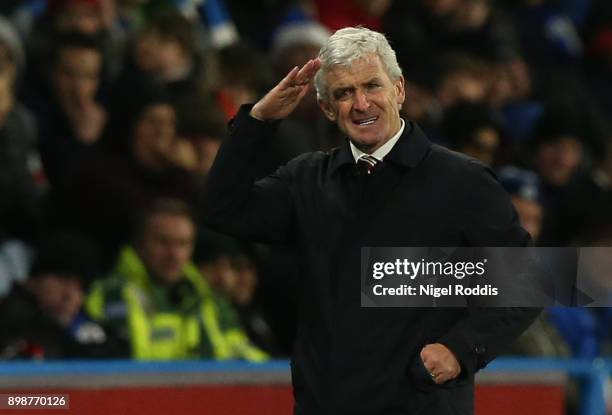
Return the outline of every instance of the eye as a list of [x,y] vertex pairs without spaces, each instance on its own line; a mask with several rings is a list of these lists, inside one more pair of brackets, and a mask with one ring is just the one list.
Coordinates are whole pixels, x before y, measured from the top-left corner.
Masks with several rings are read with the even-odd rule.
[[380,87],[380,84],[376,82],[370,82],[366,84],[366,88],[369,90],[372,90],[377,88]]
[[352,90],[347,88],[348,89],[343,89],[337,90],[334,94],[335,99],[338,100],[342,100],[347,99],[351,96]]

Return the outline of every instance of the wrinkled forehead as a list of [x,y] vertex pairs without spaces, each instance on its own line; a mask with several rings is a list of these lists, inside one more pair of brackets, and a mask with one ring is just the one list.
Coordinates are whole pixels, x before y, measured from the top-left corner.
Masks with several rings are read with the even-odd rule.
[[326,76],[326,80],[329,87],[333,87],[335,83],[341,82],[356,81],[368,79],[385,77],[390,78],[379,57],[373,53],[353,60],[346,64],[338,64],[332,65],[327,69]]

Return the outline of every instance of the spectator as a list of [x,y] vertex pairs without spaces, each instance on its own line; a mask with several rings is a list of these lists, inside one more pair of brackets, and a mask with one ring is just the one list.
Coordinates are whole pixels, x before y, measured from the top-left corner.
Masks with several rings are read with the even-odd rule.
[[577,176],[574,180],[570,182],[562,194],[558,209],[559,222],[555,224],[556,234],[560,243],[569,244],[604,246],[609,245],[612,234],[612,145],[610,140],[603,151],[595,155],[595,167],[586,174]]
[[533,161],[535,169],[541,177],[544,185],[549,189],[555,189],[566,185],[577,171],[583,161],[585,148],[584,144],[587,127],[577,112],[569,108],[561,107],[549,107],[542,116],[538,122],[531,141],[533,152]]
[[[27,80],[27,87],[34,90],[43,86],[48,75],[45,69],[49,66],[49,62],[53,57],[54,47],[57,42],[57,37],[69,33],[79,33],[96,39],[105,62],[109,63],[116,58],[113,41],[108,30],[104,15],[108,0],[49,0],[45,2],[32,2],[28,5],[24,5],[21,14],[30,14],[30,19],[17,18],[23,37],[26,41],[29,65],[25,76]],[[29,19],[29,24],[23,21]]]
[[474,102],[485,101],[488,92],[491,85],[491,71],[489,66],[485,61],[463,54],[452,53],[448,55],[444,55],[439,58],[437,67],[439,74],[437,82],[436,95],[443,108],[447,108],[462,101]]
[[105,264],[110,265],[116,256],[120,247],[129,242],[131,226],[140,211],[144,209],[159,197],[176,197],[190,204],[194,199],[194,176],[180,165],[183,154],[176,146],[176,112],[166,93],[162,90],[152,87],[148,90],[133,91],[130,97],[113,113],[103,139],[90,154],[84,155],[71,172],[69,181],[53,190],[49,213],[50,219],[54,226],[74,228],[90,236],[101,244]]
[[18,44],[12,43],[19,40],[8,22],[2,19],[0,23],[0,195],[0,242],[8,238],[26,239],[32,241],[36,236],[40,223],[40,207],[46,184],[36,146],[36,125],[30,112],[16,99],[14,89],[20,57]]
[[79,33],[71,33],[60,36],[54,46],[53,58],[48,70],[46,86],[31,97],[28,103],[35,115],[39,126],[39,136],[38,141],[45,172],[52,187],[62,181],[73,163],[80,157],[82,152],[93,145],[100,139],[106,120],[106,111],[97,100],[100,84],[100,77],[103,64],[103,58],[99,43],[95,38]]
[[560,64],[575,63],[582,57],[584,47],[574,23],[555,2],[543,0],[516,2],[523,5],[517,11],[516,20],[523,48],[527,59],[542,76],[546,76],[546,70],[552,70]]
[[180,98],[176,103],[177,113],[177,132],[180,142],[178,147],[183,147],[181,151],[189,154],[179,158],[183,161],[182,166],[197,176],[198,180],[202,182],[211,167],[226,131],[226,125],[224,115],[211,98],[198,93]]
[[539,180],[537,176],[534,172],[518,168],[514,166],[504,166],[498,173],[498,179],[502,185],[510,195],[513,204],[520,219],[521,225],[530,235],[532,239],[537,242],[541,233],[543,210],[540,197]]
[[259,281],[259,276],[254,263],[243,247],[234,239],[205,229],[200,234],[196,246],[195,263],[211,286],[215,290],[229,300],[237,311],[239,318],[249,337],[256,345],[272,355],[282,355],[276,336],[270,324],[267,314],[261,304],[261,299],[257,297],[257,289]]
[[126,350],[126,345],[112,335],[111,331],[92,321],[82,310],[83,302],[89,281],[94,277],[97,267],[96,251],[90,241],[78,235],[67,233],[56,233],[45,238],[39,247],[30,271],[30,276],[25,283],[14,285],[10,293],[0,304],[0,357],[7,359],[22,358],[51,359],[85,357],[113,357],[122,356]]
[[269,82],[270,76],[270,71],[262,53],[247,43],[243,42],[225,47],[218,52],[219,67],[218,82],[216,90],[217,99],[228,120],[234,116],[240,105],[250,102],[262,94]]
[[461,103],[448,109],[445,114],[441,129],[442,135],[451,148],[475,158],[490,166],[494,164],[498,150],[501,144],[501,133],[500,124],[495,115],[485,104],[471,103]]
[[96,319],[107,322],[121,330],[130,342],[133,357],[137,359],[164,359],[199,358],[265,360],[267,355],[252,345],[239,324],[234,310],[220,297],[216,295],[191,261],[195,236],[195,222],[187,205],[175,200],[158,200],[144,215],[136,231],[134,244],[121,250],[114,273],[110,278],[98,284],[88,299],[88,309]]
[[[319,150],[328,150],[340,144],[341,138],[336,128],[330,123],[325,118],[317,106],[316,93],[313,89],[309,90],[305,99],[301,101],[296,109],[279,127],[277,134],[271,138],[261,162],[261,175],[272,173],[276,168],[302,153]],[[277,31],[273,40],[271,55],[277,79],[280,79],[295,66],[302,67],[308,60],[316,57],[320,48],[331,34],[325,27],[315,22],[306,21],[282,25]]]
[[131,52],[115,85],[115,93],[111,99],[112,105],[120,105],[134,89],[146,88],[148,84],[155,84],[164,88],[171,97],[176,98],[197,91],[202,91],[205,85],[203,57],[199,51],[192,22],[177,12],[173,12],[153,16],[135,37]]
[[432,57],[444,52],[455,51],[477,56],[488,61],[509,59],[517,54],[518,47],[515,32],[503,10],[489,0],[422,0],[411,2],[395,2],[386,15],[384,26],[390,37],[398,46],[398,52],[404,62],[413,62],[417,65],[429,66]]
[[542,199],[544,208],[544,219],[542,233],[540,241],[545,246],[551,245],[555,246],[566,243],[561,235],[563,227],[573,227],[577,218],[571,218],[571,223],[559,223],[560,210],[567,193],[567,187],[569,183],[585,173],[587,169],[585,165],[586,137],[589,132],[587,124],[582,116],[581,109],[574,109],[561,105],[548,107],[538,121],[533,135],[528,143],[532,150],[531,161],[533,168],[538,174],[541,180]]

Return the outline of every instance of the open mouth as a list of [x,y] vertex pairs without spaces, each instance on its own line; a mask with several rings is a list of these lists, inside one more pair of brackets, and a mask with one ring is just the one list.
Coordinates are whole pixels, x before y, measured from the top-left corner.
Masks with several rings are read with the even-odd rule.
[[378,120],[379,117],[377,116],[373,116],[375,117],[371,117],[361,120],[354,120],[353,123],[359,126],[366,126],[370,125],[374,123]]

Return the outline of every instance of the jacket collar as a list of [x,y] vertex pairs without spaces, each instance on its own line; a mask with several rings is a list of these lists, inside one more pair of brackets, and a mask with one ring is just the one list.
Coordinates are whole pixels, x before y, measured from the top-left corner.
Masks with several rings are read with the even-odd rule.
[[[395,145],[385,158],[385,162],[390,161],[395,164],[408,168],[415,168],[423,159],[429,151],[431,144],[427,137],[417,124],[411,121],[407,121],[402,135]],[[356,164],[351,151],[349,142],[347,139],[344,144],[331,154],[330,167],[330,174],[332,174],[340,167],[347,164]]]

